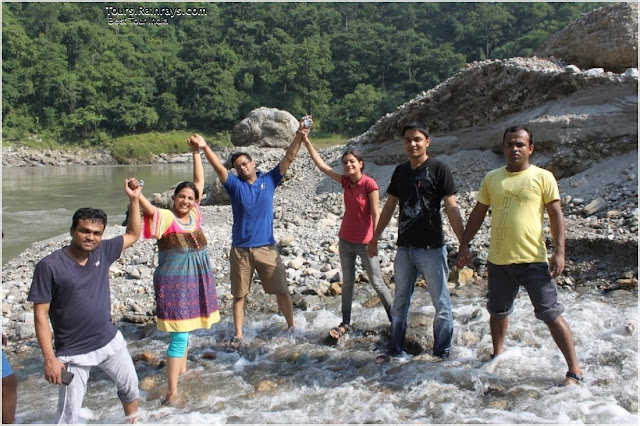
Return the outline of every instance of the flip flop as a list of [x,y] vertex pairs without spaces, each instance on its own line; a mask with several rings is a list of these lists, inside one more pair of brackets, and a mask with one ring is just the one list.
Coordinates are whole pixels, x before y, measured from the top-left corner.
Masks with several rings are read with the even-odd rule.
[[329,335],[336,340],[348,333],[351,329],[351,327],[349,324],[341,323],[339,326],[335,327],[330,330]]

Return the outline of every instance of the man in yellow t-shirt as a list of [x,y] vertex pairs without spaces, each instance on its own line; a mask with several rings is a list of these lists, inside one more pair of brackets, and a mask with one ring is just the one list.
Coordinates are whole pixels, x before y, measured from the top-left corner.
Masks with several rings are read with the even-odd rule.
[[[506,130],[503,136],[503,150],[507,166],[489,172],[484,179],[477,197],[477,202],[469,218],[460,246],[457,262],[459,268],[470,262],[469,243],[481,226],[490,206],[492,210],[490,244],[488,259],[488,300],[487,307],[490,314],[490,327],[494,352],[492,358],[503,352],[509,314],[513,311],[513,304],[521,285],[527,290],[537,318],[545,322],[554,340],[563,354],[569,367],[562,385],[578,384],[582,379],[570,328],[561,315],[565,309],[557,300],[557,290],[554,278],[561,274],[565,265],[565,230],[557,183],[552,173],[529,163],[529,159],[534,149],[532,134],[526,127],[516,126]],[[547,253],[544,240],[543,221],[545,208],[548,214],[555,249],[547,264]]]

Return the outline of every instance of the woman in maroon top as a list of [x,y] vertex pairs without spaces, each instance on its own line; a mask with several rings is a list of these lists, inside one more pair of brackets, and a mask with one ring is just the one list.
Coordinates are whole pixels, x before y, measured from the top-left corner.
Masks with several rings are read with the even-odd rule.
[[311,143],[307,135],[303,135],[303,141],[318,169],[343,186],[345,211],[339,234],[339,252],[343,275],[342,298],[342,321],[340,325],[331,329],[329,333],[331,337],[337,339],[351,330],[351,309],[355,279],[356,256],[359,256],[369,278],[383,305],[389,319],[392,302],[390,291],[382,279],[379,256],[369,257],[366,252],[367,244],[371,239],[379,218],[379,191],[376,181],[363,173],[364,163],[361,156],[352,150],[345,152],[342,157],[343,174],[335,171],[324,162]]

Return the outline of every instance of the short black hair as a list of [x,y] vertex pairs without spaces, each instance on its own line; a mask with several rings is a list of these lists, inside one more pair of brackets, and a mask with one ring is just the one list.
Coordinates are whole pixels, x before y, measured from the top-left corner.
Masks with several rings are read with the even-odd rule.
[[72,220],[72,224],[71,228],[75,229],[78,224],[79,220],[88,220],[94,222],[102,222],[105,228],[107,224],[107,214],[103,210],[86,207],[77,210],[74,214]]
[[514,133],[522,130],[526,132],[528,134],[529,138],[529,144],[530,146],[534,144],[533,137],[531,132],[526,126],[522,125],[518,125],[507,128],[504,133],[502,142],[504,143],[505,138],[508,133]]
[[424,134],[428,139],[429,135],[429,130],[428,126],[421,122],[415,121],[408,123],[403,127],[402,131],[402,135],[403,137],[407,130],[417,130]]
[[245,152],[239,152],[232,154],[230,158],[231,166],[234,167],[235,160],[240,157],[243,156],[248,157],[246,158],[250,161],[253,161],[251,155]]

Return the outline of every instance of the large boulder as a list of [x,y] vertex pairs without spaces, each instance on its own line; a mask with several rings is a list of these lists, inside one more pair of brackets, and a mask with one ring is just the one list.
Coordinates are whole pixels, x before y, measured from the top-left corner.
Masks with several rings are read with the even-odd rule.
[[287,148],[293,138],[298,127],[298,122],[295,117],[288,112],[272,108],[261,107],[253,111],[243,120],[233,128],[231,135],[231,142],[236,146],[249,146],[254,145],[260,147]]
[[629,68],[634,68],[638,66],[638,4],[634,2],[623,2],[610,5],[600,8],[586,15],[566,28],[551,36],[534,55],[541,57],[553,57],[582,68],[599,68],[620,73]]

